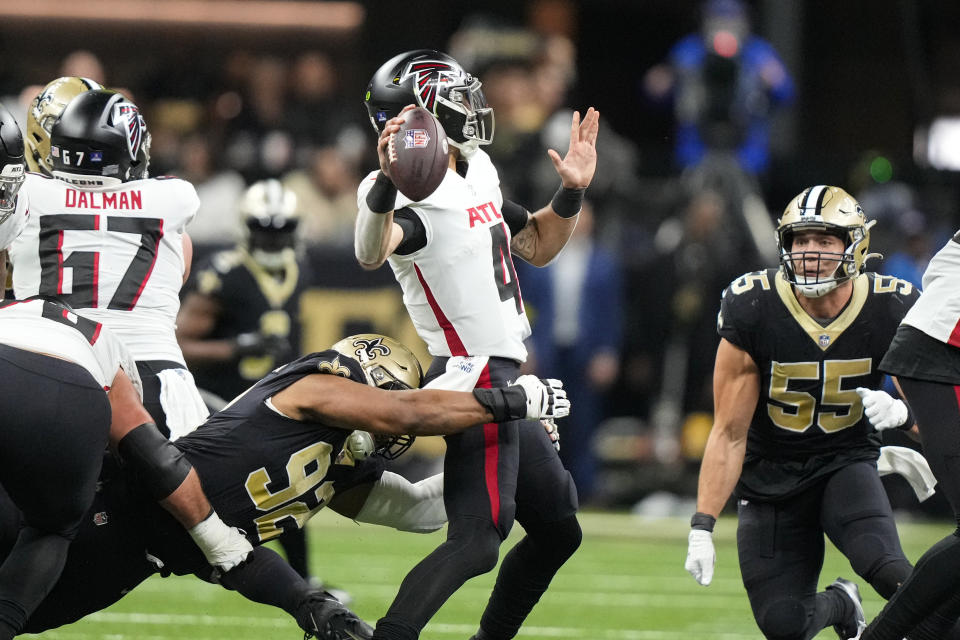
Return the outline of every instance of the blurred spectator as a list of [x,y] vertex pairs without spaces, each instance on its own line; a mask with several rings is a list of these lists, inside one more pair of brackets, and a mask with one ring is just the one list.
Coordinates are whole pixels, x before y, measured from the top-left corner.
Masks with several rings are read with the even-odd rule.
[[575,231],[557,259],[546,268],[534,268],[522,261],[516,261],[519,281],[523,282],[523,299],[533,326],[528,364],[537,375],[562,379],[577,410],[559,424],[561,436],[560,456],[575,481],[582,502],[589,502],[595,494],[596,459],[593,449],[593,433],[605,415],[603,400],[606,392],[618,376],[624,314],[622,303],[622,277],[617,257],[594,242],[593,210],[589,202],[584,203]]
[[656,397],[650,408],[650,422],[656,433],[656,454],[665,462],[675,462],[680,453],[680,429],[686,415],[692,412],[712,410],[712,358],[704,355],[715,353],[718,341],[715,329],[721,291],[734,277],[750,269],[748,258],[731,239],[730,214],[722,197],[711,190],[690,194],[677,214],[661,224],[654,239],[658,257],[630,275],[628,290],[642,291],[643,295],[630,296],[626,303],[626,314],[633,322],[625,365],[624,388],[617,394],[636,399],[639,411],[639,398]]
[[774,107],[790,103],[794,96],[794,85],[789,73],[772,46],[760,37],[751,33],[747,7],[739,0],[707,0],[702,7],[701,32],[687,35],[675,44],[668,54],[668,62],[653,66],[644,77],[644,91],[653,100],[663,102],[672,99],[676,123],[675,154],[680,168],[695,166],[703,160],[708,150],[734,151],[742,169],[753,175],[762,174],[769,165],[769,133],[770,117]]
[[354,130],[363,137],[367,132],[367,124],[356,115],[363,112],[356,107],[357,97],[353,93],[347,94],[350,100],[345,100],[338,71],[332,59],[327,54],[317,51],[309,51],[299,55],[292,64],[289,80],[290,99],[287,108],[286,125],[297,143],[298,165],[307,166],[312,160],[313,147],[336,144],[343,136],[353,135]]
[[[228,166],[240,172],[248,183],[265,178],[276,178],[294,165],[294,139],[287,127],[286,115],[287,65],[279,58],[266,56],[255,60],[251,68],[246,70],[246,81],[239,95],[239,106],[234,117],[227,122],[226,159]],[[222,96],[223,100],[230,102],[227,97]]]
[[202,133],[196,132],[188,135],[182,141],[179,148],[180,166],[172,172],[179,177],[189,181],[195,186],[200,200],[200,207],[196,217],[189,227],[191,237],[195,244],[219,245],[239,242],[243,235],[244,225],[238,210],[239,200],[245,188],[245,184],[241,175],[235,171],[218,166],[218,158],[214,152],[210,138]]
[[910,282],[920,289],[922,282],[922,276],[930,259],[933,255],[934,244],[927,226],[926,216],[921,212],[915,209],[908,209],[899,216],[898,225],[901,240],[894,251],[884,258],[882,268],[877,270],[885,275],[891,275]]
[[68,54],[64,59],[60,67],[60,76],[75,76],[88,78],[106,86],[106,75],[102,64],[99,58],[93,53],[87,50],[77,50]]
[[299,231],[300,236],[306,243],[352,246],[354,225],[357,210],[356,185],[361,179],[356,161],[335,146],[324,146],[313,151],[306,167],[287,174],[282,180],[285,187],[295,193],[303,216]]

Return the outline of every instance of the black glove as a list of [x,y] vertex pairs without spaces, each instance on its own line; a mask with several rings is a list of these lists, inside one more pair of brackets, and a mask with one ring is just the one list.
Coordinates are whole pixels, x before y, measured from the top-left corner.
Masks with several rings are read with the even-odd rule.
[[238,358],[249,356],[273,356],[278,359],[290,353],[290,344],[286,338],[273,335],[265,335],[259,332],[249,332],[238,335],[234,341],[234,355]]
[[369,640],[373,634],[373,628],[358,617],[335,598],[325,591],[313,591],[306,595],[297,608],[294,616],[299,626],[305,631],[304,640],[315,637],[321,640]]

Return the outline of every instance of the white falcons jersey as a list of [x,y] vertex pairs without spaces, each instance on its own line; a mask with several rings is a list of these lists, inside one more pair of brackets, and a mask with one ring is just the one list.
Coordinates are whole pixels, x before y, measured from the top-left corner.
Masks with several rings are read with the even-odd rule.
[[960,347],[960,245],[957,241],[960,236],[959,231],[930,261],[922,277],[922,293],[901,322],[916,328],[939,341]]
[[[404,303],[418,333],[433,356],[498,356],[523,362],[527,355],[523,340],[530,335],[530,326],[525,313],[510,251],[511,231],[499,212],[503,202],[497,172],[486,153],[481,150],[472,155],[465,178],[450,169],[436,191],[423,201],[413,203],[398,193],[396,208],[408,207],[420,218],[426,229],[426,246],[408,255],[393,254],[388,260],[402,288]],[[360,184],[359,197],[362,201],[373,184],[376,173]]]
[[175,336],[175,324],[185,267],[182,242],[186,225],[195,216],[199,203],[194,187],[186,181],[165,178],[130,181],[116,186],[79,188],[61,180],[30,174],[20,192],[29,194],[31,212],[25,230],[10,248],[15,296],[18,300],[35,295],[58,297],[86,317],[106,324],[122,339],[136,360],[167,360],[185,364]]
[[7,249],[21,233],[26,226],[29,215],[29,199],[22,189],[17,195],[17,203],[14,212],[5,220],[0,225],[0,250]]
[[105,390],[109,390],[118,371],[121,367],[139,382],[135,366],[118,338],[100,323],[77,315],[55,301],[35,300],[8,302],[0,306],[0,343],[13,347],[61,358],[77,364],[86,369]]

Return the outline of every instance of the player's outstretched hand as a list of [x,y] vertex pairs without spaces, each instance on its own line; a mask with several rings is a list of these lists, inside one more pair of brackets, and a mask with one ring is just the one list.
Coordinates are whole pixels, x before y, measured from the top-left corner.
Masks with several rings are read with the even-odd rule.
[[526,402],[527,412],[525,418],[531,420],[550,419],[564,417],[570,414],[570,402],[567,398],[566,392],[561,381],[556,379],[541,379],[533,375],[521,375],[513,384],[523,388],[526,396]]
[[583,189],[589,186],[595,172],[597,160],[596,145],[599,126],[599,112],[590,106],[581,123],[580,112],[575,111],[572,118],[570,141],[566,155],[562,159],[557,151],[549,148],[547,152],[560,178],[564,188],[577,189]]
[[716,557],[715,550],[712,540],[712,532],[700,529],[691,529],[688,538],[688,551],[685,563],[685,568],[701,586],[707,586],[712,582]]
[[308,594],[298,606],[294,615],[298,624],[305,632],[304,638],[318,638],[322,640],[365,640],[372,637],[373,628],[357,616],[329,593],[321,591],[315,591]]
[[878,431],[913,425],[905,425],[909,417],[909,412],[905,404],[902,400],[892,398],[889,394],[881,390],[873,390],[862,387],[854,389],[861,398],[865,413],[871,425]]

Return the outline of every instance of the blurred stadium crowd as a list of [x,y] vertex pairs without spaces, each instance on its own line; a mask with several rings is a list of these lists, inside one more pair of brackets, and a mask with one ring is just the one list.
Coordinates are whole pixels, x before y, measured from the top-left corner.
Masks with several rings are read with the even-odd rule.
[[[195,59],[174,50],[163,65],[130,48],[121,61],[116,48],[88,37],[84,46],[2,76],[3,101],[23,125],[28,104],[45,83],[57,76],[84,76],[125,93],[142,108],[152,137],[151,175],[173,174],[195,184],[202,204],[189,230],[199,257],[243,240],[239,201],[248,184],[274,177],[295,193],[302,218],[298,231],[304,257],[313,264],[314,292],[385,287],[400,297],[387,270],[365,275],[355,265],[352,248],[357,183],[376,163],[374,141],[361,102],[363,88],[378,59],[408,47],[431,46],[446,50],[482,79],[486,96],[496,115],[496,139],[488,151],[499,169],[505,197],[531,205],[548,201],[557,184],[546,148],[563,148],[571,109],[595,105],[602,112],[598,169],[579,234],[546,275],[520,274],[534,331],[529,368],[564,379],[581,423],[560,426],[568,464],[588,464],[576,473],[588,505],[628,506],[663,491],[688,498],[694,494],[698,460],[711,424],[711,373],[718,338],[714,327],[722,289],[739,274],[776,264],[773,225],[789,196],[814,183],[838,183],[857,197],[876,226],[871,246],[887,256],[870,267],[917,283],[930,254],[955,227],[956,178],[944,172],[922,184],[878,150],[855,149],[856,161],[843,173],[800,170],[777,154],[796,134],[796,111],[816,100],[791,66],[798,54],[782,55],[783,68],[770,77],[770,65],[749,66],[747,40],[764,34],[773,2],[678,2],[671,24],[704,39],[707,57],[685,67],[683,50],[663,48],[646,64],[623,60],[623,82],[604,96],[589,96],[590,74],[611,58],[582,45],[603,39],[590,30],[590,2],[539,0],[503,15],[469,11],[444,17],[448,40],[417,43],[414,26],[394,45],[381,39],[367,47],[369,31],[387,23],[377,2],[365,4],[370,28],[348,36],[292,40],[287,46],[275,34],[261,47],[250,32],[214,57]],[[338,335],[367,330],[395,334],[405,315],[399,303],[388,315],[302,306],[303,352]],[[758,120],[774,157],[768,166],[746,163],[736,152]],[[617,116],[625,111],[660,128],[670,155],[641,148],[628,120]],[[681,151],[684,124],[701,127],[701,153],[683,157]],[[648,24],[610,34],[619,42],[657,28]],[[819,3],[810,2],[803,17],[815,21]],[[679,29],[656,38],[679,41],[687,34]],[[619,101],[632,107],[615,106],[607,118],[606,103]],[[617,3],[607,3],[605,15],[617,13]],[[649,508],[672,508],[670,498]]]

